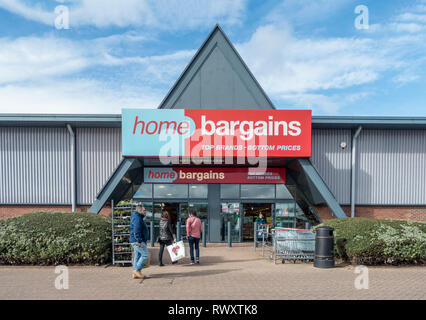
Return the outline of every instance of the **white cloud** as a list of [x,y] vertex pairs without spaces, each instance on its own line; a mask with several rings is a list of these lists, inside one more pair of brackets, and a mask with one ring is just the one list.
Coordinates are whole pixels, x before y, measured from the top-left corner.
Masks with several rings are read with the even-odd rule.
[[122,33],[109,35],[104,37],[101,37],[93,39],[93,42],[98,45],[107,46],[116,46],[126,43],[134,43],[141,42],[156,41],[157,39],[151,35],[145,33],[143,34],[134,30],[132,30]]
[[31,80],[60,75],[61,76],[77,72],[89,66],[89,62],[84,48],[77,44],[69,40],[51,37],[42,38],[34,37],[25,37],[16,39],[0,38],[0,84],[19,81]]
[[358,86],[372,84],[391,73],[390,79],[398,84],[403,85],[421,78],[419,74],[424,68],[425,61],[424,54],[426,47],[426,25],[411,20],[422,21],[420,17],[403,14],[386,24],[375,24],[373,30],[367,30],[356,37],[319,37],[315,38],[296,35],[288,25],[276,22],[259,27],[248,41],[237,45],[239,52],[263,87],[272,98],[285,103],[289,102],[298,106],[311,107],[315,110],[330,113],[336,113],[344,104],[353,102],[364,94],[343,94],[343,89],[351,89],[356,92]]
[[182,71],[187,63],[194,54],[195,50],[182,50],[170,54],[149,56],[126,56],[114,55],[114,46],[119,39],[127,39],[128,35],[124,35],[90,40],[75,41],[52,36],[40,37],[25,37],[14,39],[0,38],[0,84],[8,84],[21,81],[53,79],[59,79],[65,76],[77,74],[91,68],[98,67],[100,72],[103,68],[121,67],[119,71],[104,70],[110,73],[118,72],[134,75],[140,72],[139,79],[145,77],[145,82],[161,84],[170,82]]
[[406,32],[411,33],[418,33],[426,31],[426,5],[417,5],[415,6],[407,7],[404,12],[391,19],[392,21],[386,25],[385,31],[388,31],[402,33]]
[[406,21],[415,21],[423,23],[426,23],[426,14],[421,14],[408,12],[400,15],[399,15],[397,19],[399,20]]
[[280,28],[274,25],[259,27],[248,42],[237,46],[242,56],[268,93],[275,94],[301,93],[316,90],[341,89],[371,82],[377,80],[381,71],[389,67],[390,62],[385,57],[387,52],[371,39],[339,38],[313,39],[305,38],[296,38],[288,28]]
[[1,102],[0,107],[0,113],[113,113],[121,113],[121,108],[127,107],[142,108],[156,108],[159,104],[165,93],[161,90],[155,89],[150,87],[121,85],[109,85],[103,82],[83,79],[76,79],[74,80],[52,81],[43,82],[35,84],[17,84],[1,86],[0,91]]
[[397,32],[401,32],[418,33],[423,31],[426,30],[426,25],[410,22],[412,23],[393,23],[389,25],[391,29]]
[[277,98],[287,105],[281,105],[276,107],[281,108],[286,108],[290,107],[293,109],[301,108],[299,109],[312,109],[316,111],[321,111],[327,113],[337,113],[341,106],[341,101],[335,101],[338,100],[334,97],[330,97],[323,94],[303,93],[289,94],[280,94]]
[[405,72],[397,75],[393,78],[393,81],[401,85],[418,80],[420,77],[418,74]]
[[[167,90],[175,81],[195,52],[194,48],[158,55],[124,55],[120,49],[122,42],[148,41],[153,39],[130,30],[126,33],[89,40],[72,41],[52,36],[20,38],[16,39],[0,38],[0,112],[50,112],[54,113],[81,112],[93,112],[97,113],[120,112],[120,107],[156,107]],[[417,56],[424,56],[426,44],[426,33],[415,31],[425,27],[418,7],[407,11],[384,24],[376,24],[364,33],[357,33],[358,37],[305,37],[297,34],[277,20],[258,28],[247,42],[235,45],[265,90],[272,98],[296,107],[310,107],[317,111],[328,113],[337,113],[341,107],[365,97],[365,88],[358,86],[372,84],[386,75],[393,81],[401,85],[418,80],[425,61]],[[73,23],[101,26],[112,25],[147,25],[162,28],[195,27],[210,24],[209,20],[222,15],[232,23],[238,23],[245,1],[226,2],[222,1],[211,1],[201,16],[196,17],[202,1],[194,1],[194,7],[185,6],[177,15],[178,1],[169,1],[166,9],[158,16],[155,12],[163,2],[127,0],[126,5],[116,9],[117,1],[84,1],[77,2],[73,11],[82,10]],[[297,15],[306,17],[324,9],[302,5]],[[92,80],[84,73],[90,68],[95,69],[97,80]],[[286,0],[287,6],[298,6],[298,1]],[[168,26],[157,26],[165,20],[170,20]],[[7,4],[12,7],[11,1],[0,1],[0,6]],[[23,7],[15,7],[15,11],[24,12]],[[140,21],[140,16],[146,16],[148,20]],[[343,89],[355,89],[350,94]],[[15,1],[19,6],[24,1]]]
[[[128,34],[90,40],[74,41],[52,36],[40,37],[26,37],[14,39],[0,38],[0,112],[73,113],[119,113],[122,107],[157,107],[167,90],[180,74],[195,52],[194,50],[183,50],[163,55],[141,56],[125,56],[112,54],[119,41],[139,41],[144,39],[128,39]],[[90,76],[90,70],[96,70],[96,76]]]
[[189,61],[191,57],[195,54],[195,50],[181,50],[170,54],[152,56],[142,57],[137,56],[133,57],[117,57],[106,53],[103,56],[102,64],[112,66],[124,66],[133,65],[134,68],[139,68],[139,72],[149,81],[152,81],[158,83],[168,83],[173,80],[176,80],[176,75],[181,73]]
[[[280,108],[289,108],[296,109],[298,108],[303,109],[310,108],[317,112],[329,114],[338,114],[342,107],[348,104],[357,102],[373,94],[372,92],[366,91],[361,91],[356,93],[334,94],[329,95],[317,93],[300,93],[282,94],[277,97],[283,104],[276,107]],[[355,109],[353,113],[357,113]]]
[[[143,26],[152,27],[161,30],[170,30],[191,29],[201,27],[211,28],[217,22],[230,25],[241,24],[248,0],[235,0],[231,1],[225,0],[188,0],[184,2],[180,0],[127,0],[123,1],[111,0],[76,0],[69,4],[67,2],[63,4],[69,6],[70,18],[69,17],[70,26],[95,26],[101,28],[111,26],[125,27],[130,26]],[[20,0],[1,0],[0,7],[20,15],[28,19],[50,25],[54,25],[55,14],[48,9]]]
[[39,5],[34,3],[31,7],[26,2],[19,0],[0,0],[0,8],[7,10],[23,17],[29,20],[36,21],[45,24],[54,26],[55,15],[53,11],[48,11]]
[[278,24],[284,21],[289,22],[293,25],[309,24],[314,22],[325,21],[325,25],[329,19],[330,20],[331,16],[339,12],[343,8],[355,0],[284,0],[272,9],[265,19],[269,23]]

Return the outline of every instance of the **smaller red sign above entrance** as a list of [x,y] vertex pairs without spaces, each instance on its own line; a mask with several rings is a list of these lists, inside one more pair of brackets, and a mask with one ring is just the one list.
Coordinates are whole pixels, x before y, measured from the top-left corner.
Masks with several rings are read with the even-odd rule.
[[285,184],[285,168],[269,168],[265,169],[255,168],[206,168],[190,167],[174,168],[167,167],[157,168],[149,167],[144,169],[144,183],[175,183],[179,184],[188,183],[204,183],[220,183],[224,184],[239,183],[268,184]]

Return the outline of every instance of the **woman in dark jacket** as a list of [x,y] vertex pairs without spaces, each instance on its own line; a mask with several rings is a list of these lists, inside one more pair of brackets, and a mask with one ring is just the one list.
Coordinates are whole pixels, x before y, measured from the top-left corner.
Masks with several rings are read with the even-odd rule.
[[159,265],[161,266],[165,266],[162,262],[164,247],[172,244],[172,241],[176,241],[176,238],[174,234],[173,235],[173,230],[171,222],[169,218],[169,213],[165,210],[163,210],[162,215],[162,217],[159,224],[159,233],[158,242],[160,243],[159,258]]

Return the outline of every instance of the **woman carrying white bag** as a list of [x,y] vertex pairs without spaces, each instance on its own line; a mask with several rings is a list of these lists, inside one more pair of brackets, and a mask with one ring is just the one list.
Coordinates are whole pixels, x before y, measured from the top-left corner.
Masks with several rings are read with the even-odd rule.
[[[173,229],[170,220],[168,212],[165,210],[162,211],[162,216],[159,225],[159,232],[158,241],[160,245],[159,256],[159,266],[164,266],[162,258],[163,256],[164,247],[167,246],[167,248],[176,242],[176,237],[173,233]],[[172,264],[177,263],[177,260],[173,260],[173,257],[172,259]]]

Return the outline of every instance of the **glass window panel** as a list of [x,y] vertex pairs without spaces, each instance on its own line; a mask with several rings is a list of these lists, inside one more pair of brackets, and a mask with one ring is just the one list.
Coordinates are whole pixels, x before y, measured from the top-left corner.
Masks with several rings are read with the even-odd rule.
[[287,188],[286,185],[282,184],[277,184],[276,187],[276,198],[278,199],[289,200],[293,199],[293,197],[290,192]]
[[142,184],[138,189],[133,196],[133,198],[152,198],[152,184]]
[[241,184],[241,198],[250,199],[258,199],[275,198],[275,185],[273,184]]
[[240,223],[241,223],[240,218],[240,203],[221,203],[221,241],[228,241],[228,221],[231,222],[231,236],[233,242],[240,242],[240,228],[241,230]]
[[221,198],[224,199],[239,199],[239,184],[221,184]]
[[180,236],[182,240],[185,236],[186,238],[186,221],[189,217],[188,206],[189,208],[188,203],[180,203],[179,206],[179,214],[177,224],[177,228],[180,228]]
[[188,196],[188,185],[186,184],[154,184],[154,198],[187,198]]
[[[149,229],[150,234],[153,230],[150,230],[151,226],[151,221],[154,221],[154,239],[156,239],[159,233],[159,220],[161,216],[161,205],[157,203],[153,204],[153,203],[144,202],[143,204],[146,210],[146,214],[145,221]],[[160,211],[160,215],[159,217],[159,213]]]
[[200,218],[203,222],[203,220],[207,220],[208,216],[208,204],[206,203],[189,203],[189,210],[195,210],[196,213],[198,218]]
[[275,223],[275,227],[280,228],[290,228],[294,227],[295,207],[295,203],[293,202],[289,202],[287,203],[276,203],[275,208],[275,213],[274,217]]
[[189,198],[200,198],[204,199],[207,198],[208,192],[208,186],[205,184],[192,184],[190,185],[189,186]]

